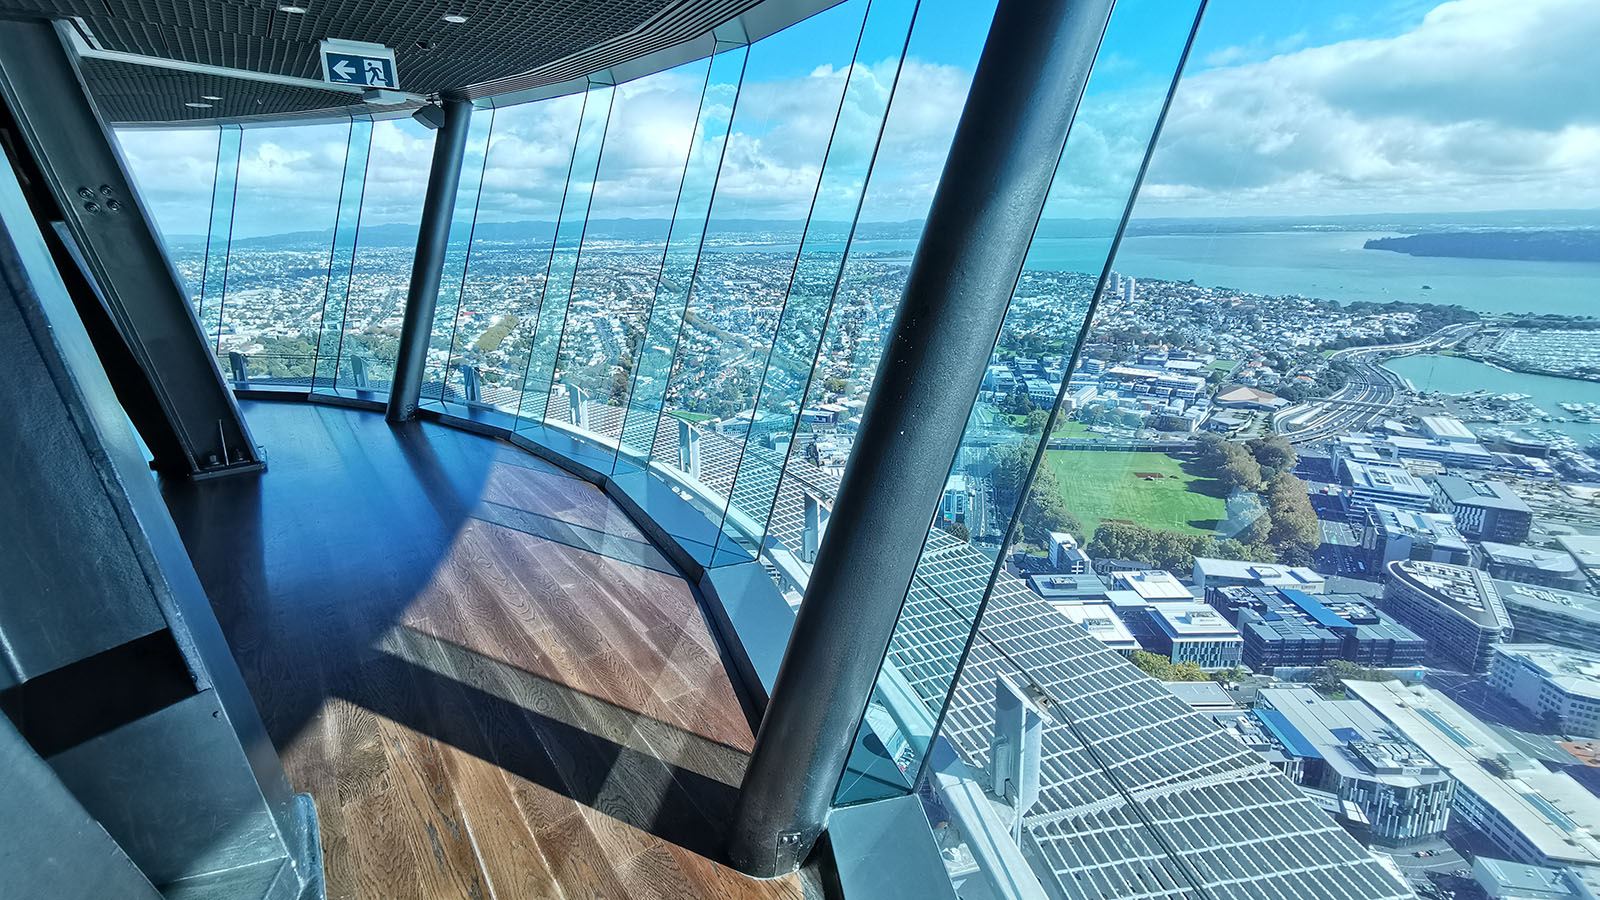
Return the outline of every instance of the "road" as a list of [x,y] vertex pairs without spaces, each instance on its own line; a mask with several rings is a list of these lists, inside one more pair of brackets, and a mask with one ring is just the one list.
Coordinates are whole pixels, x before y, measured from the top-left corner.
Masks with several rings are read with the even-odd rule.
[[1329,397],[1285,409],[1274,416],[1273,430],[1296,444],[1316,443],[1343,434],[1365,430],[1375,421],[1390,414],[1402,389],[1401,379],[1380,364],[1386,358],[1438,349],[1459,341],[1479,326],[1471,323],[1446,326],[1423,340],[1400,344],[1350,348],[1333,353],[1329,358],[1347,363],[1352,369],[1347,385]]

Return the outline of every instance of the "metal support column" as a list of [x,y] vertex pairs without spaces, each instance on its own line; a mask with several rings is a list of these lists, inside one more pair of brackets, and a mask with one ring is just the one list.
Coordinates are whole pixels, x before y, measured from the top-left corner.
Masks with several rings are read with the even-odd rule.
[[413,416],[418,406],[437,300],[450,232],[472,108],[471,102],[463,100],[447,100],[443,102],[444,120],[436,136],[403,321],[393,381],[386,416],[390,423],[404,422]]
[[9,159],[27,193],[29,207],[49,245],[103,365],[112,373],[118,399],[150,448],[158,468],[178,475],[212,475],[261,469],[261,459],[232,394],[206,342],[181,281],[156,234],[148,210],[136,192],[112,135],[88,94],[60,25],[42,21],[3,21],[0,28],[0,125]]
[[875,380],[869,402],[745,776],[730,836],[729,861],[748,874],[767,878],[795,870],[808,854],[821,830],[867,703],[1004,317],[1113,5],[1113,0],[1000,0]]

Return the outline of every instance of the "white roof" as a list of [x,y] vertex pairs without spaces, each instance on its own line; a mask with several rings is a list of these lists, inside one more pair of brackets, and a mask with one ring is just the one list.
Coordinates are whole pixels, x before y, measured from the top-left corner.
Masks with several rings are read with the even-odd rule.
[[[1346,680],[1346,691],[1364,702],[1447,769],[1460,786],[1472,791],[1489,807],[1502,814],[1546,859],[1593,865],[1600,864],[1600,844],[1592,830],[1600,827],[1600,801],[1568,775],[1549,772],[1512,749],[1463,709],[1438,692],[1422,686],[1407,686],[1397,682],[1369,682]],[[1510,763],[1506,778],[1493,775],[1483,763]]]

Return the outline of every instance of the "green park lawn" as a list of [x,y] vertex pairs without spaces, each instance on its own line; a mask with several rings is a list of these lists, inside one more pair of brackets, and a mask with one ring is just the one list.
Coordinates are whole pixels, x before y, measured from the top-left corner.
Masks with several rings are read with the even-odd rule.
[[1159,452],[1049,451],[1045,460],[1054,472],[1066,505],[1090,536],[1104,520],[1126,521],[1160,530],[1173,530],[1185,533],[1209,533],[1226,514],[1223,498],[1215,495],[1214,482],[1186,472],[1180,460]]

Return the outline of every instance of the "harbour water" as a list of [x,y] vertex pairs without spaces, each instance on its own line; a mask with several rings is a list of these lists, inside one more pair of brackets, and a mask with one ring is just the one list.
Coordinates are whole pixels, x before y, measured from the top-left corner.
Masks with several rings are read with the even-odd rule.
[[[1283,232],[1127,236],[1121,244],[1114,268],[1124,274],[1140,278],[1195,282],[1203,286],[1222,286],[1265,295],[1301,295],[1341,301],[1402,301],[1457,304],[1481,313],[1550,313],[1568,315],[1600,315],[1600,264],[1513,260],[1415,257],[1396,252],[1363,249],[1367,239],[1394,235],[1387,232],[1295,231]],[[1102,269],[1111,238],[1038,236],[1029,253],[1028,268],[1096,273]],[[917,241],[910,239],[857,239],[854,250],[909,260]]]
[[[1385,367],[1404,378],[1418,390],[1454,393],[1482,390],[1492,394],[1521,394],[1529,396],[1527,402],[1554,416],[1571,417],[1563,410],[1562,403],[1600,403],[1600,383],[1582,380],[1513,372],[1462,357],[1426,354],[1397,358],[1384,363]],[[1600,424],[1569,422],[1535,422],[1532,427],[1565,433],[1585,444],[1600,438]],[[1518,431],[1527,431],[1528,427],[1518,427]]]

